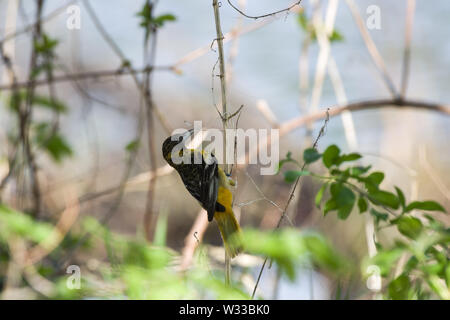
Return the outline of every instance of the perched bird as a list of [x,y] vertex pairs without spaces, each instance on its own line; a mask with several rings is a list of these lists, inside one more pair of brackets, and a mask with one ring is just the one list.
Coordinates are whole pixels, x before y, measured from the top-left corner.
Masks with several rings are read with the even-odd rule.
[[[217,160],[213,154],[206,154],[205,150],[184,149],[186,139],[192,134],[192,130],[182,134],[178,134],[167,138],[164,142],[162,148],[162,152],[165,159],[179,174],[186,188],[193,197],[198,200],[202,207],[207,211],[208,221],[216,220],[224,243],[225,249],[230,257],[233,258],[242,251],[241,231],[232,209],[232,202],[233,198],[230,186],[234,186],[234,182],[218,165]],[[190,158],[190,163],[184,163],[179,161],[175,161],[172,154],[176,145],[175,156]]]

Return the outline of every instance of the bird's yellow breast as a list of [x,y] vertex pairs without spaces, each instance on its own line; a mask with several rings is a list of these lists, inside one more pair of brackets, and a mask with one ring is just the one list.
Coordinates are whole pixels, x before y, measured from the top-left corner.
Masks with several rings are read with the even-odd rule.
[[232,200],[233,197],[231,191],[225,187],[219,186],[218,192],[217,201],[218,202],[226,208],[231,208]]

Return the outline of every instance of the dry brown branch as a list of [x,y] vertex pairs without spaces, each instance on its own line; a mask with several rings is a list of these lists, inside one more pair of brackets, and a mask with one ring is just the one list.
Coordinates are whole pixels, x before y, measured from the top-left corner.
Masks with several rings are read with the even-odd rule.
[[[134,69],[126,69],[122,68],[110,70],[106,70],[90,71],[79,73],[66,74],[52,77],[53,83],[59,82],[63,82],[79,80],[88,79],[97,80],[101,78],[110,77],[115,77],[125,75],[139,74],[143,74],[153,70],[171,70],[171,67],[144,67],[146,68]],[[38,79],[34,81],[34,86],[39,86],[48,85],[48,79]],[[30,81],[18,81],[16,85],[18,89],[19,88],[25,88],[30,85]],[[0,91],[9,90],[13,89],[11,85],[0,85]]]
[[208,225],[207,215],[204,209],[201,209],[196,218],[191,228],[184,241],[185,245],[182,250],[181,262],[179,268],[182,271],[186,270],[190,266],[195,250],[198,246],[200,241],[201,241],[206,230]]
[[278,128],[279,126],[279,122],[276,116],[270,108],[266,100],[261,99],[257,101],[256,106],[258,110],[264,117],[271,126],[273,128]]
[[[251,32],[265,26],[270,23],[277,19],[274,18],[272,19],[268,19],[261,21],[259,21],[243,27],[238,30],[235,29],[225,34],[223,38],[223,42],[224,44],[240,36]],[[189,53],[185,55],[173,64],[165,68],[171,68],[176,72],[180,66],[186,64],[195,60],[210,52],[212,48],[210,43],[204,46],[194,50]],[[214,45],[216,42],[214,40]]]
[[[403,109],[408,108],[421,109],[438,112],[442,113],[446,115],[450,115],[450,106],[428,102],[412,100],[390,99],[381,99],[377,100],[370,100],[352,103],[342,106],[330,107],[329,116],[333,117],[340,114],[345,111],[349,111],[354,112],[369,109],[394,108]],[[287,121],[280,126],[280,137],[295,129],[303,126],[308,123],[318,121],[326,118],[327,114],[326,110],[322,110],[305,116],[301,116]]]

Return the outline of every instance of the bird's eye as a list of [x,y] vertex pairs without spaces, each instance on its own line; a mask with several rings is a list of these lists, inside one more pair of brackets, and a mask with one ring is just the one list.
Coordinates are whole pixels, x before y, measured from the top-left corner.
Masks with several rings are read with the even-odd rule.
[[178,141],[179,143],[182,142],[183,138],[182,136],[179,136]]

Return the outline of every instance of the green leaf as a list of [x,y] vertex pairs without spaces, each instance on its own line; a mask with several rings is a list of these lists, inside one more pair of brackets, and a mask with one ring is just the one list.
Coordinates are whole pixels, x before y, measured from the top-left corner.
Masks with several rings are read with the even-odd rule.
[[400,202],[400,205],[403,207],[401,208],[405,208],[405,197],[401,189],[396,186],[395,187],[398,198]]
[[377,186],[379,186],[384,179],[384,175],[385,176],[383,172],[374,172],[370,174],[366,179],[372,183],[373,184]]
[[3,241],[7,241],[11,240],[13,236],[18,236],[25,239],[28,239],[36,243],[42,242],[45,239],[53,232],[53,228],[50,224],[36,221],[30,216],[0,204],[0,243]]
[[246,245],[246,251],[252,254],[261,255],[274,260],[280,268],[291,280],[295,278],[299,263],[308,261],[310,257],[314,263],[321,267],[331,271],[337,271],[343,269],[344,260],[335,251],[326,239],[317,233],[309,232],[299,232],[298,230],[286,228],[288,229],[266,232],[255,230],[243,229],[243,241]]
[[302,12],[298,14],[298,18],[297,20],[299,24],[302,28],[303,30],[308,31],[308,19],[305,13],[303,12]]
[[300,165],[296,160],[292,158],[292,153],[289,151],[286,156],[286,158],[281,160],[278,165],[277,172],[276,171],[277,175],[281,169],[284,165],[285,164],[291,162],[297,164],[299,167]]
[[309,148],[305,150],[303,154],[303,158],[306,164],[308,164],[312,163],[321,158],[321,154],[317,152],[318,151],[314,148]]
[[375,190],[369,193],[370,196],[369,199],[371,202],[377,205],[383,205],[394,209],[398,209],[399,205],[399,200],[396,195],[390,192],[381,190]]
[[398,277],[389,283],[388,292],[390,298],[394,300],[407,300],[409,295],[409,292],[411,288],[411,283],[408,276],[404,274],[403,274]]
[[307,251],[302,240],[301,240],[299,232],[290,229],[286,229],[281,231],[277,231],[269,233],[256,230],[243,230],[243,241],[246,245],[246,251],[252,254],[261,255],[274,260],[280,268],[280,270],[286,274],[289,279],[294,279],[296,274],[296,266],[300,255],[305,255]]
[[136,139],[134,140],[133,140],[127,144],[125,148],[126,150],[127,151],[131,153],[132,152],[136,151],[138,149],[139,145],[139,141],[140,140]]
[[367,201],[364,198],[360,197],[359,196],[358,202],[358,206],[360,213],[361,214],[367,211],[368,207]]
[[346,263],[344,259],[339,255],[335,251],[332,246],[325,238],[320,235],[316,233],[304,233],[302,238],[304,242],[306,247],[310,254],[314,263],[320,267],[332,272],[337,273],[346,269]]
[[36,133],[35,140],[37,145],[42,149],[48,152],[51,157],[57,162],[61,162],[64,157],[71,156],[73,152],[71,148],[64,138],[57,132],[54,132],[53,128],[47,123],[40,123],[35,127]]
[[155,233],[154,235],[153,244],[156,246],[165,246],[166,244],[167,235],[168,221],[168,217],[167,210],[161,210],[160,214],[158,216]]
[[51,99],[53,98],[43,96],[35,95],[32,101],[33,105],[42,107],[47,108],[56,112],[62,113],[66,113],[68,109],[64,103],[63,102],[56,99]]
[[334,164],[335,164],[337,160],[339,157],[340,150],[336,145],[332,145],[328,147],[323,154],[322,158],[324,165],[328,168],[329,168]]
[[372,208],[370,211],[371,215],[374,216],[377,224],[380,222],[378,221],[386,221],[388,218],[388,214],[380,212]]
[[320,204],[323,197],[323,196],[328,184],[326,183],[324,184],[323,184],[317,193],[315,199],[315,204],[317,208],[320,208]]
[[287,171],[284,173],[285,181],[289,183],[291,183],[295,182],[298,177],[311,174],[310,173],[309,171],[302,170],[304,171]]
[[333,183],[330,187],[330,191],[334,200],[335,200],[337,206],[338,216],[340,219],[344,220],[348,217],[352,210],[355,202],[356,198],[355,194],[348,188],[342,185],[343,184]]
[[337,209],[338,207],[338,206],[335,199],[334,198],[330,198],[325,204],[324,211],[324,215],[325,215],[329,212]]
[[364,167],[360,166],[352,167],[350,169],[350,175],[354,176],[358,176],[365,173],[371,169],[371,165]]
[[336,165],[339,165],[344,162],[348,162],[357,160],[363,157],[360,154],[356,153],[351,153],[349,154],[345,154],[339,157],[336,161]]
[[409,212],[415,209],[429,211],[440,211],[445,213],[446,212],[444,208],[438,203],[434,201],[415,201],[411,203],[405,208],[405,212]]
[[63,158],[67,156],[71,156],[73,153],[71,148],[67,142],[63,137],[58,134],[54,134],[49,138],[45,144],[45,148],[56,162],[61,162]]
[[35,49],[37,53],[50,54],[51,54],[59,42],[57,39],[53,39],[48,36],[48,35],[44,33],[41,38],[41,39],[35,42],[34,45]]
[[365,267],[369,266],[373,264],[378,266],[380,270],[380,276],[386,277],[392,269],[394,265],[400,257],[404,252],[404,250],[399,248],[396,248],[388,250],[380,250],[375,256],[371,258],[365,263]]
[[329,37],[330,42],[334,42],[343,41],[344,39],[343,35],[338,31],[335,28],[332,33]]
[[165,22],[171,21],[175,21],[176,19],[176,17],[174,15],[170,14],[165,14],[158,16],[154,18],[152,22],[158,26],[161,27],[163,26]]
[[392,222],[397,225],[399,232],[407,237],[412,239],[416,239],[420,234],[422,232],[423,226],[420,220],[414,217],[408,216],[403,216],[393,220]]

